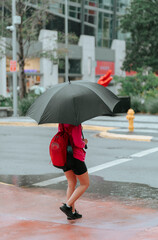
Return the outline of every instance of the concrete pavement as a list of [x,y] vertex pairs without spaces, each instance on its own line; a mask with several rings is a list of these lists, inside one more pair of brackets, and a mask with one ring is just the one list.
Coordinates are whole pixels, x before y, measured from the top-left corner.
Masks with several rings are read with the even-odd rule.
[[104,199],[95,200],[95,199],[86,194],[79,200],[76,207],[79,212],[83,214],[83,219],[68,221],[66,217],[59,209],[63,201],[65,201],[65,191],[39,188],[19,188],[15,186],[3,184],[0,184],[0,193],[1,197],[0,204],[0,239],[3,240],[63,240],[67,239],[78,240],[94,240],[98,239],[107,240],[157,240],[158,232],[158,214],[156,209],[145,208],[142,200],[142,206],[126,205],[121,202],[112,200]]

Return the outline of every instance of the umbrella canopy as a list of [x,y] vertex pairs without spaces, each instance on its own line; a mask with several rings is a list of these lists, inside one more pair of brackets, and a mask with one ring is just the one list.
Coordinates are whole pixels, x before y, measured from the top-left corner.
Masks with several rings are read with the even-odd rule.
[[106,88],[96,83],[91,82],[77,81],[69,82],[56,85],[49,89],[39,97],[35,101],[28,110],[27,115],[35,120],[38,124],[49,123],[64,123],[76,125],[76,126],[85,121],[94,117],[104,115],[113,115],[113,110],[116,105],[119,101],[119,98]]

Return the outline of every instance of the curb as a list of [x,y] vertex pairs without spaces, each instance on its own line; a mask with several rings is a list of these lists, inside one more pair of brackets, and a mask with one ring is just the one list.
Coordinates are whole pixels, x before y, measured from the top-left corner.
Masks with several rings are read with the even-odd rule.
[[15,126],[30,127],[56,127],[59,125],[57,124],[46,124],[38,125],[37,123],[31,122],[0,122],[0,126]]
[[[131,135],[119,134],[107,132],[109,131],[118,128],[112,127],[106,127],[90,125],[84,125],[83,123],[83,129],[88,130],[98,131],[101,132],[95,135],[102,138],[118,139],[123,140],[139,141],[143,141],[148,142],[152,141],[152,138],[154,138],[150,136],[138,135]],[[0,122],[0,126],[14,126],[31,127],[58,127],[58,124],[46,124],[38,125],[37,123],[31,122]]]
[[151,141],[153,137],[149,136],[139,135],[129,135],[121,134],[117,134],[106,132],[102,132],[97,135],[100,137],[105,138],[116,139],[125,140],[138,141],[149,142]]

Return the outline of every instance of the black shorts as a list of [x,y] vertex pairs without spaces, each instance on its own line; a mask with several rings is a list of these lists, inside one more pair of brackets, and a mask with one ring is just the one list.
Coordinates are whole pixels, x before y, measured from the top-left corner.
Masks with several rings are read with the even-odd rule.
[[67,153],[67,164],[63,170],[65,172],[71,170],[76,174],[74,175],[81,175],[85,173],[86,171],[87,173],[87,168],[85,162],[80,160],[73,157],[72,153]]

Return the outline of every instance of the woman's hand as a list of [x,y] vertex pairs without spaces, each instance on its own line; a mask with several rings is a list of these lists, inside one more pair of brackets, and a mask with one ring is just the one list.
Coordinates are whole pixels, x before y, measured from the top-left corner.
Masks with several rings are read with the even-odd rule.
[[87,139],[83,139],[83,140],[87,146],[88,140]]

